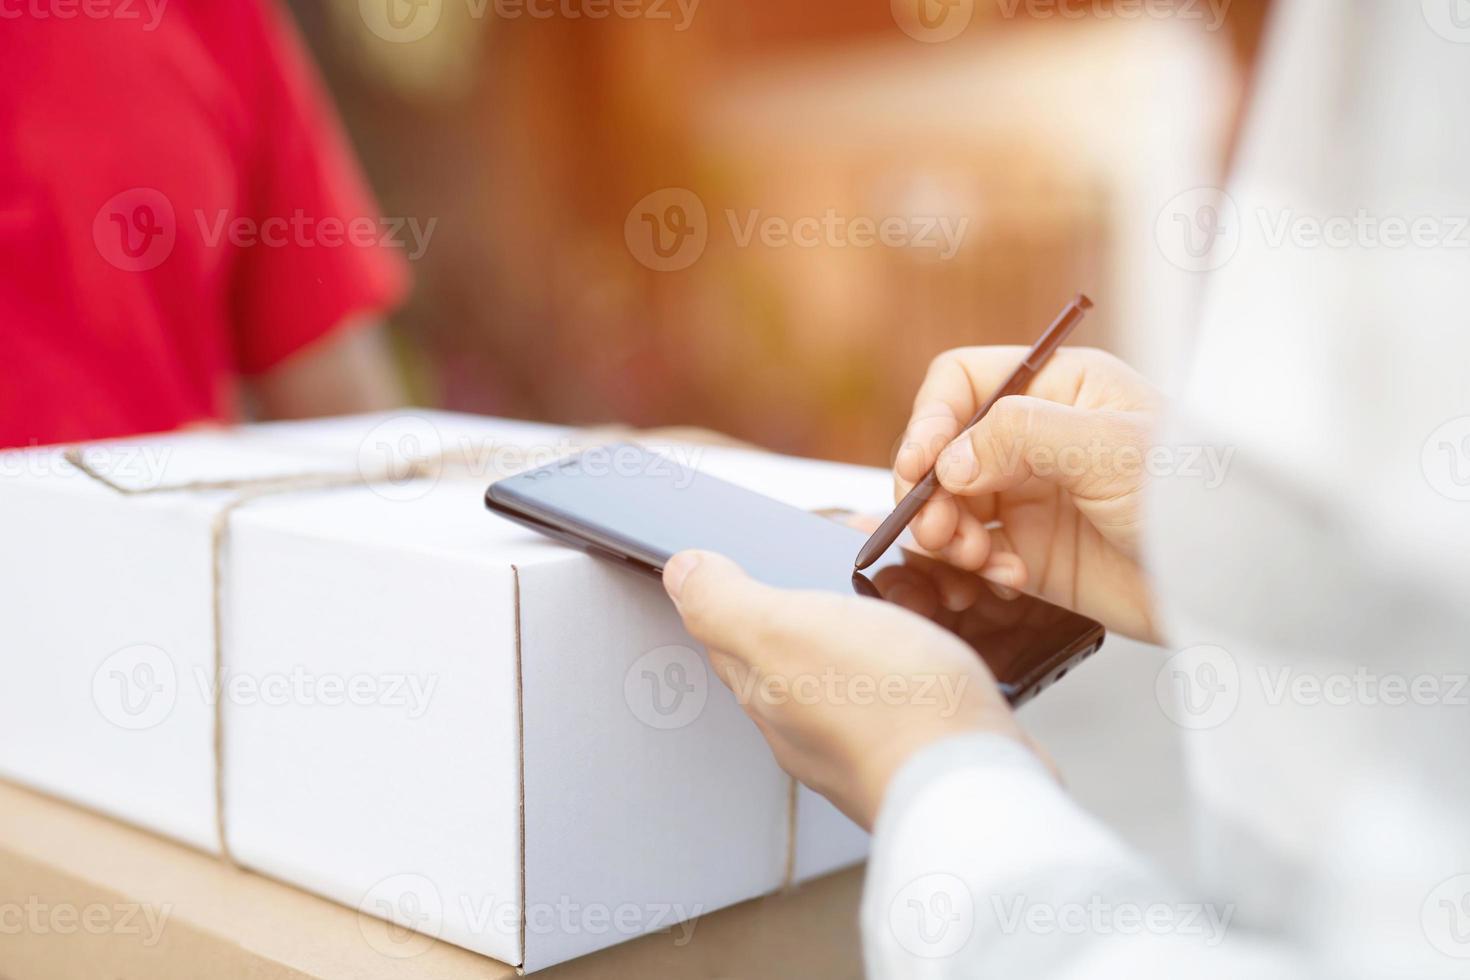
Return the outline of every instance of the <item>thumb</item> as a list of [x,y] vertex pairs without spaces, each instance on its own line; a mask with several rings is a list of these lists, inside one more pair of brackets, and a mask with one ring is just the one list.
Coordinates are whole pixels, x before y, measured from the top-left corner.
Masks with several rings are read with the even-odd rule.
[[736,563],[721,555],[703,551],[686,551],[675,555],[666,565],[663,575],[665,589],[673,600],[691,634],[706,645],[744,661],[748,660],[750,640],[756,631],[752,626],[767,621],[779,599],[778,591],[751,579]]
[[1034,476],[1083,498],[1100,498],[1116,492],[1121,470],[1112,457],[1127,452],[1141,453],[1144,442],[1136,420],[1125,413],[1083,409],[1031,396],[1009,396],[998,401],[980,422],[962,434],[941,453],[936,468],[943,488],[957,495],[972,496],[1004,492]]

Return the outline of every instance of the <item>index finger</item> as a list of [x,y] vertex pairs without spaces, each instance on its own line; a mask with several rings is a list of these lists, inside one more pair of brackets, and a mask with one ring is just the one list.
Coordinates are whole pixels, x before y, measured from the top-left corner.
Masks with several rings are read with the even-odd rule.
[[[1028,355],[1029,348],[1016,345],[963,347],[945,352],[932,361],[914,400],[911,417],[895,459],[895,475],[908,486],[918,482],[934,463],[942,449],[960,435],[983,403],[998,390]],[[1059,349],[1029,384],[1026,393],[1044,399],[1069,404],[1075,403],[1089,368],[1098,364],[1094,352],[1073,348]]]

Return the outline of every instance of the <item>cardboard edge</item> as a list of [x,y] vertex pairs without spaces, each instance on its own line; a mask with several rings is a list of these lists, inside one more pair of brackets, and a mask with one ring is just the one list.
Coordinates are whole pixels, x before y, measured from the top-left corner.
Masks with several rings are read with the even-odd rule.
[[514,607],[513,616],[514,668],[516,692],[517,734],[518,828],[520,896],[518,945],[520,952],[520,962],[514,965],[518,975],[525,975],[524,965],[527,957],[526,941],[527,933],[527,901],[528,887],[526,869],[526,790],[524,693],[522,659],[522,635],[520,569],[515,563],[510,563]]

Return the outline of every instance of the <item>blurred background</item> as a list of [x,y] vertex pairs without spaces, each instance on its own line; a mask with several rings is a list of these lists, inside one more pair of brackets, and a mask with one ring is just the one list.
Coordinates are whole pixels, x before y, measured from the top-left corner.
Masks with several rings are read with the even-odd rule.
[[1160,380],[1185,352],[1197,274],[1168,261],[1156,225],[1171,198],[1222,182],[1268,0],[651,0],[293,0],[292,9],[316,55],[387,216],[438,221],[427,248],[413,261],[416,289],[391,326],[416,401],[464,411],[577,424],[700,425],[785,452],[886,465],[928,361],[950,346],[1029,341],[1079,289],[1100,304],[1074,342],[1110,348]]

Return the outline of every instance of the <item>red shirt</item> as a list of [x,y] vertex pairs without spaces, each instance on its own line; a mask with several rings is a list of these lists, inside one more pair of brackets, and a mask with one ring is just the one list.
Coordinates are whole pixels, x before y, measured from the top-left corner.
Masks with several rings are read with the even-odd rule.
[[234,418],[240,377],[264,372],[360,314],[379,313],[399,301],[407,283],[400,249],[381,243],[394,226],[381,222],[316,74],[287,18],[267,0],[174,0],[164,5],[118,0],[69,5],[0,2],[0,446],[54,443],[173,429],[191,422]]

